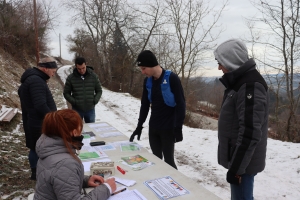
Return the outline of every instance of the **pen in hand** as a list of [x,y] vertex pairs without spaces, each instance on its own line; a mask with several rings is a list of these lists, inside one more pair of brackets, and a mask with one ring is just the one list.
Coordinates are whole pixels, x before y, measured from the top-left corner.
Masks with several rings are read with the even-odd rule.
[[111,196],[112,196],[121,192],[125,191],[127,189],[125,188],[123,189],[118,191],[111,194]]

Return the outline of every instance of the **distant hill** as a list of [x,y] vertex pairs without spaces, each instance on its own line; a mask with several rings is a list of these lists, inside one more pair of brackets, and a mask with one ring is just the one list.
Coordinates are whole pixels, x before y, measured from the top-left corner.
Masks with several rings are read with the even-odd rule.
[[[284,76],[284,74],[271,74],[267,75],[262,75],[266,81],[269,87],[273,87],[275,91],[277,89],[279,84],[280,84],[280,88],[279,93],[281,94],[285,94],[286,92],[286,81],[282,79]],[[295,95],[298,95],[300,92],[300,87],[299,89],[300,83],[300,73],[296,73],[295,75],[294,73],[293,86],[293,90],[295,91]],[[202,78],[200,79],[204,81],[207,83],[214,83],[215,80],[220,78],[220,76],[215,76],[211,77],[201,77]],[[195,77],[198,78],[201,78],[199,77]]]

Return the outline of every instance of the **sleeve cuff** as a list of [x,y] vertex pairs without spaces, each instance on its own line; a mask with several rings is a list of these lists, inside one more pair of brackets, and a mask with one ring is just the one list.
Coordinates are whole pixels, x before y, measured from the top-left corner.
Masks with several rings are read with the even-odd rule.
[[108,185],[110,184],[104,183],[102,184],[106,185],[110,192],[111,195],[112,193],[112,191],[110,186]]

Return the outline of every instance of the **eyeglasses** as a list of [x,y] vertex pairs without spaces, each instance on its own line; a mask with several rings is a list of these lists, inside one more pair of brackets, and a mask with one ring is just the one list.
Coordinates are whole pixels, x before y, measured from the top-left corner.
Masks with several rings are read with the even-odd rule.
[[85,79],[84,76],[81,76],[81,79],[84,80]]

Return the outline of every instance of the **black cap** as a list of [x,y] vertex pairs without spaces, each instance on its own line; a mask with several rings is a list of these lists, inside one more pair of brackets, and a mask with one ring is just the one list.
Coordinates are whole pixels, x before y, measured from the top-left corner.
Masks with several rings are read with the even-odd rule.
[[154,67],[158,65],[157,59],[156,58],[154,54],[149,50],[145,50],[141,52],[138,56],[137,60],[137,64],[138,66],[149,67]]

